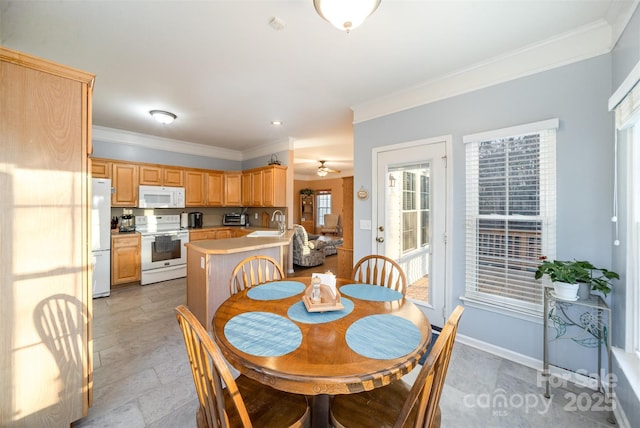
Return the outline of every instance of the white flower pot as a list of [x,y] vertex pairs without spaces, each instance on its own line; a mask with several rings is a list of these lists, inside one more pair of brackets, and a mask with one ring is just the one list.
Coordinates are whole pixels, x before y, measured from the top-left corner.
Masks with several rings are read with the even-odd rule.
[[579,288],[579,284],[573,284],[561,282],[553,282],[555,296],[561,299],[572,300],[577,300],[577,293]]

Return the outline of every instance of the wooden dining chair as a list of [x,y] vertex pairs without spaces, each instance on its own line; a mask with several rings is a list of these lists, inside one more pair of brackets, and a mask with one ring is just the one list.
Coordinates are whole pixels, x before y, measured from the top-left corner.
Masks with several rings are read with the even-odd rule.
[[355,281],[362,283],[379,285],[396,290],[405,295],[407,288],[407,279],[400,265],[392,259],[382,255],[370,255],[362,258],[357,262],[352,271],[351,278]]
[[283,270],[279,263],[272,257],[261,255],[254,255],[246,258],[238,263],[232,272],[230,280],[229,290],[231,295],[256,285],[275,280],[284,279],[285,277]]
[[176,315],[183,334],[197,394],[200,406],[195,414],[198,428],[237,427],[308,427],[310,423],[310,410],[305,396],[283,392],[262,384],[243,375],[234,379],[220,350],[197,319],[184,305],[176,307]]
[[420,427],[435,428],[440,427],[440,416],[439,402],[447,371],[457,331],[458,324],[464,309],[462,306],[457,306],[448,320],[431,350],[412,387],[401,379],[386,386],[355,394],[337,395],[332,399],[330,413],[333,426],[337,428],[375,428],[390,427],[397,428]]

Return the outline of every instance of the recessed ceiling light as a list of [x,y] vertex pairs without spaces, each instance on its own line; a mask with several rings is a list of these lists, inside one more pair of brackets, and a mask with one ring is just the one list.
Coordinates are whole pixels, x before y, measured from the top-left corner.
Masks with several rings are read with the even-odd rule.
[[281,121],[275,120],[270,123],[274,126],[280,126],[284,123]]
[[173,122],[177,117],[176,115],[172,113],[167,111],[157,110],[151,110],[149,113],[154,119],[160,123],[165,124],[169,124]]

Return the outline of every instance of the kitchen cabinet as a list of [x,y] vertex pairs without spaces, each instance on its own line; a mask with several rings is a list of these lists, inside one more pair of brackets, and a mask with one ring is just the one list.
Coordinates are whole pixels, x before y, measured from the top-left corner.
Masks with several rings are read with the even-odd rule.
[[[272,165],[270,166],[244,171],[242,184],[243,188],[243,205],[247,206],[262,207],[282,207],[286,205],[286,167],[278,165]],[[249,185],[249,189],[244,187]]]
[[256,170],[251,172],[251,200],[250,205],[258,207],[263,205],[263,177],[262,170]]
[[243,171],[241,179],[242,195],[242,206],[251,206],[252,198],[252,177],[251,172],[247,172]]
[[219,207],[223,205],[224,191],[224,172],[220,171],[206,172],[206,206],[217,206]]
[[113,162],[111,169],[112,187],[116,190],[112,194],[112,198],[111,203],[112,207],[136,207],[138,203],[138,165],[132,163],[120,162]]
[[184,171],[180,168],[167,167],[156,165],[151,165],[139,164],[139,185],[150,185],[174,187],[184,187]]
[[90,244],[91,208],[90,191],[91,115],[94,75],[0,46],[0,77],[2,89],[0,99],[0,160],[3,191],[0,225],[0,264],[3,270],[0,285],[0,380],[0,427],[72,426],[73,422],[87,416],[92,397],[92,325],[91,248]]
[[224,206],[243,206],[242,197],[243,196],[242,189],[242,172],[224,172]]
[[91,159],[91,174],[92,178],[107,178],[105,179],[111,178],[111,164],[109,161],[105,161],[97,159]]
[[181,168],[167,167],[163,167],[163,186],[180,187],[184,187],[184,170]]
[[227,227],[221,228],[211,228],[195,230],[190,230],[189,235],[189,241],[191,242],[203,240],[222,239],[245,236],[247,234],[251,232],[245,229],[238,229]]
[[112,237],[112,246],[111,251],[112,255],[111,278],[112,285],[117,285],[140,281],[141,277],[141,235],[137,233],[130,233],[128,234],[114,234]]
[[284,207],[286,204],[286,167],[278,165],[271,165],[263,169],[263,177],[262,181],[263,189],[263,196],[262,200],[263,206],[270,207]]
[[106,159],[92,159],[92,177],[111,178],[115,192],[112,196],[112,207],[136,207],[138,203],[138,185],[147,185],[185,187],[185,207],[284,207],[286,203],[286,166],[274,165],[243,171],[222,171],[128,162]]
[[201,207],[205,206],[205,185],[206,187],[205,178],[205,172],[198,170],[185,170],[185,203],[186,207]]
[[163,177],[163,170],[161,167],[149,165],[139,165],[139,185],[152,185],[161,186]]

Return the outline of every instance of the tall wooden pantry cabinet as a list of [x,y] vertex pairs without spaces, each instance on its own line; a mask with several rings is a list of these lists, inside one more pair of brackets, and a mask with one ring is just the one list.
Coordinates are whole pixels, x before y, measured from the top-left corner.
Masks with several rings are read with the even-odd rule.
[[86,415],[90,404],[92,357],[90,330],[92,307],[89,261],[89,206],[88,154],[91,149],[91,100],[94,75],[0,47],[0,266],[0,427],[65,427]]

